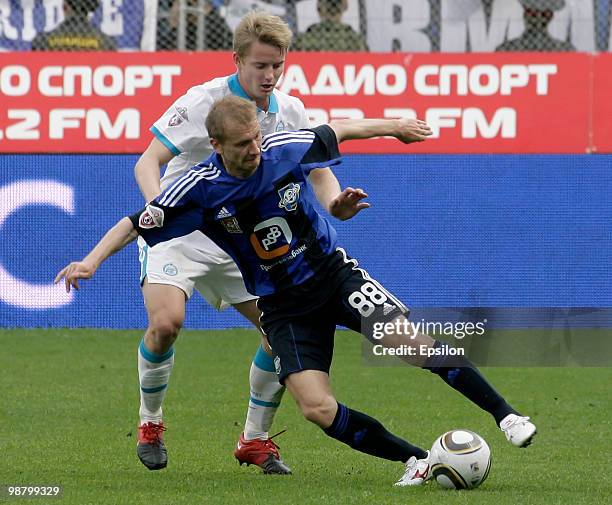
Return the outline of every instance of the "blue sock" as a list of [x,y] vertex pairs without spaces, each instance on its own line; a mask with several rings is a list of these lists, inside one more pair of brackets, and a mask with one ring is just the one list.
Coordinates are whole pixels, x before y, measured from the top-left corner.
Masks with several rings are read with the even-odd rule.
[[388,460],[405,462],[412,456],[422,459],[426,457],[426,452],[418,447],[414,446],[386,430],[379,421],[363,413],[351,409],[338,402],[338,410],[331,426],[323,430],[327,435],[340,441],[361,452]]
[[[448,352],[427,359],[423,367],[438,375],[449,385],[484,410],[490,413],[495,419],[498,425],[504,417],[511,413],[518,414],[493,387],[486,380],[472,362],[462,355],[450,356]],[[448,345],[440,341],[436,341],[433,348],[443,348]]]

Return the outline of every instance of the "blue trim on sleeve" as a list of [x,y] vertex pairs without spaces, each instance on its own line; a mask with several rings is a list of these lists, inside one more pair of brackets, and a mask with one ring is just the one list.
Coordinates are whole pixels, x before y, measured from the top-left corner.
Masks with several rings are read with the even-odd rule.
[[150,130],[160,142],[161,142],[176,156],[180,155],[181,151],[166,137],[153,125]]
[[165,354],[159,355],[153,353],[147,349],[144,343],[144,338],[140,341],[139,351],[142,357],[146,360],[153,363],[160,363],[169,359],[174,355],[174,349],[172,346]]
[[275,368],[274,363],[272,357],[267,354],[263,349],[261,345],[260,345],[254,357],[253,362],[256,366],[262,370],[269,372],[275,372]]

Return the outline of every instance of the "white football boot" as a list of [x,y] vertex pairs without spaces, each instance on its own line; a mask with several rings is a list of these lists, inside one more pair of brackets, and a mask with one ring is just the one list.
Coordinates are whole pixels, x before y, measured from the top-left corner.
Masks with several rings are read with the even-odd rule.
[[395,483],[395,486],[405,487],[406,486],[419,486],[424,484],[431,476],[430,470],[431,468],[429,460],[430,458],[430,451],[427,451],[427,456],[423,459],[418,459],[414,456],[407,461],[405,465],[405,471],[401,478]]
[[519,416],[515,414],[508,414],[500,423],[500,428],[504,433],[509,442],[518,447],[526,447],[531,444],[534,436],[537,432],[536,426],[531,422],[529,417]]

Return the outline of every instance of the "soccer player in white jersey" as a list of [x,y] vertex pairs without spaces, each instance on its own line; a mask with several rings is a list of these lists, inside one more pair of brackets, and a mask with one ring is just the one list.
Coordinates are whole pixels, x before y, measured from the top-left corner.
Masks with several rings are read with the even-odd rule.
[[[264,134],[285,130],[296,130],[310,126],[302,101],[274,89],[282,73],[292,35],[286,23],[277,17],[260,12],[251,12],[242,19],[234,34],[234,61],[238,71],[234,75],[217,78],[192,88],[172,105],[151,128],[154,138],[135,166],[135,174],[139,187],[147,202],[153,199],[191,167],[209,156],[213,150],[205,126],[208,111],[215,100],[230,94],[253,100],[258,108],[257,117]],[[139,239],[142,290],[147,310],[149,325],[138,349],[138,365],[140,385],[140,421],[137,453],[143,464],[152,471],[167,466],[167,452],[163,439],[162,404],[174,362],[174,344],[184,320],[186,301],[196,288],[217,310],[232,306],[255,325],[259,327],[259,314],[254,297],[246,291],[240,272],[231,258],[200,231],[150,248]],[[255,464],[268,473],[288,474],[292,472],[281,459],[277,448],[268,433],[285,388],[278,382],[268,344],[262,336],[262,343],[255,354],[250,371],[250,397],[245,425],[234,454],[240,463]],[[328,169],[314,172],[312,182],[318,199],[322,206],[338,219],[348,219],[368,204],[344,205],[357,194],[351,187],[342,192],[334,174]],[[160,167],[166,164],[167,168],[160,182]]]

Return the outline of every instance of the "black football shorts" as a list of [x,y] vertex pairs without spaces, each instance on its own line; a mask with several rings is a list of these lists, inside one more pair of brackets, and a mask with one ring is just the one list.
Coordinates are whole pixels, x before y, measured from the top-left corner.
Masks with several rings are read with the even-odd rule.
[[340,248],[334,255],[331,268],[327,269],[327,275],[318,277],[314,282],[308,282],[307,290],[301,285],[270,297],[263,297],[258,300],[258,306],[262,312],[261,321],[263,330],[273,350],[275,367],[281,384],[289,374],[305,370],[318,370],[329,373],[332,361],[336,325],[341,325],[361,333],[372,342],[372,330],[374,323],[384,323],[392,321],[401,314],[408,315],[408,309],[358,265],[357,261],[348,257]]

